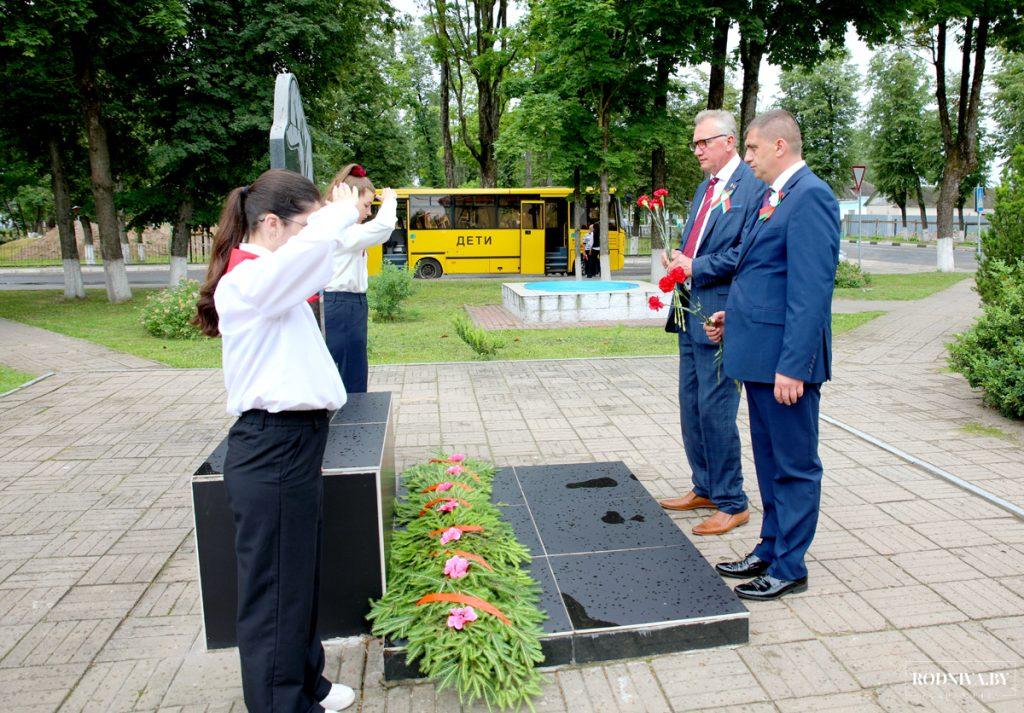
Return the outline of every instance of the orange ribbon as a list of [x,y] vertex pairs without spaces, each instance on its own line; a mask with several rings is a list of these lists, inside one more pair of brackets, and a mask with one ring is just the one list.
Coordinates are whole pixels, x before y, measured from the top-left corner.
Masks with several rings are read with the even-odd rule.
[[432,499],[426,503],[418,516],[422,516],[432,509],[432,507],[438,503],[450,500],[456,500],[461,506],[469,508],[473,506],[467,501],[460,498],[451,498],[447,496]]
[[446,593],[439,592],[428,594],[422,597],[417,601],[417,605],[420,606],[430,603],[439,603],[443,602],[461,604],[473,606],[496,617],[507,625],[511,624],[510,620],[496,607],[489,603],[479,598],[463,594],[455,593]]
[[[468,491],[473,491],[473,488],[469,486],[464,483],[456,481],[444,481],[447,482],[451,482],[452,486],[456,486]],[[420,493],[426,493],[436,491],[441,484],[439,483],[425,488]]]
[[473,525],[454,525],[433,530],[428,533],[431,537],[436,536],[450,529],[454,528],[460,530],[463,534],[471,532],[483,532],[484,530],[483,526]]

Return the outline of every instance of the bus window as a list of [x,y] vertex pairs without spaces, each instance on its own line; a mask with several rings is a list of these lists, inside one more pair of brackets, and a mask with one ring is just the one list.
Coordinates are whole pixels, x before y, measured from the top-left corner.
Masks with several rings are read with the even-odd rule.
[[542,223],[543,219],[543,203],[529,203],[523,204],[522,209],[523,222],[522,229],[527,230],[539,229],[543,227]]
[[[587,196],[587,206],[588,224],[598,224],[600,212],[600,199],[598,195],[592,196]],[[618,202],[613,195],[609,197],[608,216],[609,223],[608,228],[609,232],[618,230],[619,224],[617,206]]]
[[411,195],[410,200],[410,206],[411,218],[410,229],[451,229],[451,222],[449,215],[449,210],[451,206],[451,197],[446,195]]
[[488,229],[493,229],[498,227],[496,202],[494,197],[484,195],[483,196],[459,195],[454,197],[455,207],[455,228]]
[[498,199],[498,227],[504,229],[520,229],[520,198],[512,196],[500,196]]

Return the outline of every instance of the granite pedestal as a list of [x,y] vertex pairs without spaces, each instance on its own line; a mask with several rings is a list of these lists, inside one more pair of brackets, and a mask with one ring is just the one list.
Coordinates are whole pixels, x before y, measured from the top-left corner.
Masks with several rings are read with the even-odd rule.
[[[320,636],[324,639],[369,633],[368,600],[382,595],[386,585],[385,561],[393,514],[394,486],[393,434],[390,392],[350,394],[346,405],[332,416],[323,462],[324,488],[324,532],[319,611]],[[223,465],[227,447],[226,438],[195,473],[192,485],[199,578],[206,645],[210,649],[236,646],[235,623],[237,603],[237,580],[233,522],[223,482]]]
[[[533,553],[529,571],[542,587],[540,606],[548,613],[541,642],[547,666],[638,657],[748,642],[749,613],[734,593],[622,462],[610,462],[503,468],[495,477],[492,497],[520,540]],[[408,667],[401,642],[385,642],[385,677],[391,681],[420,675],[414,666]]]

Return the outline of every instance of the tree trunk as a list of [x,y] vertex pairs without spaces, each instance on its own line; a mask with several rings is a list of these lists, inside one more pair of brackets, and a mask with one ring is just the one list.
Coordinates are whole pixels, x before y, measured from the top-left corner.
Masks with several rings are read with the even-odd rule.
[[897,203],[900,209],[902,226],[905,232],[907,225],[907,192],[903,191],[901,197],[897,199]]
[[173,287],[188,277],[187,268],[188,249],[190,233],[190,225],[194,208],[191,198],[186,198],[179,202],[177,215],[172,230],[169,286]]
[[446,55],[441,61],[440,74],[440,121],[442,134],[445,178],[446,187],[452,188],[457,186],[455,171],[455,163],[451,133],[450,118],[450,64]]
[[737,142],[740,147],[741,157],[743,151],[742,147],[747,127],[756,115],[759,86],[759,71],[765,49],[765,43],[763,32],[758,36],[751,36],[754,30],[748,30],[740,36],[740,56],[742,65],[743,81],[741,100],[739,135]]
[[81,214],[78,219],[83,231],[83,240],[85,252],[86,265],[95,265],[95,253],[91,219]]
[[918,176],[916,183],[916,196],[921,219],[922,234],[922,238],[925,237],[924,233],[928,228],[928,222],[926,206],[924,199],[922,186],[920,178]]
[[64,277],[64,297],[70,299],[83,299],[85,294],[74,227],[74,221],[71,211],[71,202],[59,144],[55,137],[51,137],[48,142],[51,161],[51,177]]
[[959,185],[962,177],[957,170],[950,170],[952,162],[956,167],[958,157],[954,154],[947,157],[946,168],[940,188],[937,210],[936,232],[938,240],[937,251],[938,269],[943,272],[951,272],[954,268],[952,241],[954,231],[953,226],[953,208],[958,199]]
[[500,109],[500,102],[489,82],[481,79],[477,83],[478,132],[479,152],[478,162],[480,167],[481,187],[486,188],[495,188],[497,184],[497,164],[495,158],[494,147],[499,135]]
[[958,211],[959,227],[961,232],[965,231],[964,207],[963,194],[958,196],[957,211]]
[[104,260],[104,271],[108,299],[114,304],[132,299],[121,248],[117,214],[114,199],[114,189],[107,132],[102,115],[102,106],[95,80],[95,76],[88,36],[79,34],[72,37],[70,44],[75,65],[78,86],[83,106],[88,144],[92,190],[100,236],[101,253]]
[[574,252],[573,260],[575,280],[582,280],[582,267],[580,259],[580,253],[582,237],[581,229],[586,208],[581,186],[581,168],[577,165],[573,170],[573,179],[574,193],[572,222],[575,236],[570,247]]
[[609,103],[606,89],[602,94],[602,103],[599,115],[600,126],[602,133],[602,165],[600,176],[599,228],[600,242],[598,253],[599,259],[601,280],[607,281],[611,279],[609,258],[608,231],[609,216],[608,205],[609,194],[607,160],[610,141],[610,114],[607,108]]
[[[653,104],[655,119],[659,122],[665,120],[667,109],[667,101],[671,68],[670,58],[663,55],[658,57],[656,69],[656,91]],[[652,190],[665,187],[667,182],[667,164],[665,146],[659,141],[652,151],[651,162],[651,186]]]
[[725,81],[728,43],[728,31],[730,23],[730,19],[722,14],[715,18],[713,34],[707,106],[708,109],[721,109],[724,105]]

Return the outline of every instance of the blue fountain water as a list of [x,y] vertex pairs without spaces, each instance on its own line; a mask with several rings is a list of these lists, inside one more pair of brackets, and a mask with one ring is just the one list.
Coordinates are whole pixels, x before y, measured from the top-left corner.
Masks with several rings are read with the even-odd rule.
[[582,293],[620,291],[635,289],[639,287],[639,283],[620,281],[602,281],[598,280],[574,281],[541,281],[524,283],[525,289],[541,292]]

